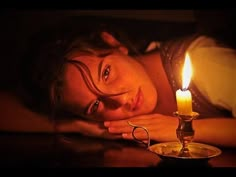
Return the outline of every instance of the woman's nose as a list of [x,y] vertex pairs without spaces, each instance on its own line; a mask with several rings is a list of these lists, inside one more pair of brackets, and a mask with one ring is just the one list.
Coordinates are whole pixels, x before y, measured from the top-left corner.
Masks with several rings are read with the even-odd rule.
[[116,109],[122,106],[127,104],[127,94],[120,94],[122,95],[111,96],[104,98],[103,97],[103,101],[106,106],[107,107],[111,109]]

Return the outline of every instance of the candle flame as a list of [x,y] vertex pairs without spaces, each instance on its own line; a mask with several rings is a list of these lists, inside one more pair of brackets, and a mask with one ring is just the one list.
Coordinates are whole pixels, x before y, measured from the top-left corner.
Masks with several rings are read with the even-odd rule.
[[189,86],[192,74],[191,64],[189,54],[187,53],[185,58],[185,62],[183,67],[182,76],[182,88],[183,90],[188,88],[188,86]]

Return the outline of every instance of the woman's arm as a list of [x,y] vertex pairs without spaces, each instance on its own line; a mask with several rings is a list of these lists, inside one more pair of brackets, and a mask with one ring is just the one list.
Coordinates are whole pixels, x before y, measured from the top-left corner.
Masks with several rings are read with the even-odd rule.
[[[110,133],[122,133],[124,139],[133,139],[132,135],[132,131],[133,127],[132,127],[126,122],[129,121],[133,124],[146,127],[148,129],[151,139],[158,142],[178,141],[176,134],[176,130],[178,125],[178,118],[176,117],[167,116],[159,114],[149,114],[151,115],[146,115],[134,117],[126,120],[112,121],[106,121],[104,124],[108,129]],[[232,147],[236,147],[236,119],[224,118],[207,118],[205,119],[197,119],[193,121],[193,129],[195,130],[194,141],[196,142],[210,144],[218,146]],[[137,138],[145,140],[147,137],[146,132],[140,129],[140,131],[134,131]]]
[[32,111],[23,105],[16,96],[9,92],[5,92],[1,91],[0,94],[0,131],[5,132],[17,132],[36,133],[34,132],[41,133],[55,133],[55,131],[62,133],[79,133],[87,136],[103,138],[109,139],[113,139],[122,138],[121,134],[117,135],[111,134],[108,132],[106,127],[104,127],[103,122],[98,122],[86,120],[79,119],[67,120],[66,119],[58,121],[51,121],[48,116],[37,113]]
[[210,118],[204,119],[194,120],[193,125],[194,130],[195,128],[195,141],[212,144],[214,145],[221,146],[232,147],[236,147],[236,119],[232,118],[227,118],[221,117],[223,118]]
[[10,92],[1,91],[0,94],[0,131],[13,132],[53,132],[54,128],[52,122],[49,121],[48,117],[41,115],[37,113],[33,112],[24,106],[15,95]]
[[110,139],[122,139],[122,134],[120,133],[117,134],[115,133],[112,134],[107,131],[109,130],[105,127],[103,122],[99,122],[91,120],[86,120],[79,119],[75,120],[65,120],[57,121],[56,125],[56,129],[58,132],[65,133],[79,133],[86,136],[101,138]]

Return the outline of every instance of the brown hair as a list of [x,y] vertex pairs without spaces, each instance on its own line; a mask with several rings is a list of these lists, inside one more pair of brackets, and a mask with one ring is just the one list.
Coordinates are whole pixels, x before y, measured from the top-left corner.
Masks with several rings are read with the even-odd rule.
[[102,31],[106,31],[112,34],[128,48],[130,54],[138,54],[139,52],[137,48],[132,43],[128,38],[123,31],[115,26],[98,21],[96,19],[83,21],[70,18],[54,26],[49,26],[39,31],[37,34],[33,35],[29,41],[28,49],[23,57],[21,64],[21,84],[24,89],[24,101],[28,107],[35,111],[43,113],[50,114],[57,112],[61,108],[59,103],[61,98],[61,91],[63,88],[65,65],[69,60],[66,55],[74,50],[84,51],[88,51],[91,49],[102,50],[112,48],[101,39],[100,35]]

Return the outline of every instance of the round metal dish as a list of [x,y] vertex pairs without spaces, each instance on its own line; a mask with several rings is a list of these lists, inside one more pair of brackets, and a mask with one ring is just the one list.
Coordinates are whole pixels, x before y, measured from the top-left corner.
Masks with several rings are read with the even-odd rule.
[[165,143],[161,143],[152,145],[147,148],[152,152],[158,155],[163,159],[171,159],[190,160],[208,160],[221,154],[222,151],[218,148],[213,146],[208,145],[199,143],[191,143],[188,145],[189,153],[190,154],[188,157],[184,156],[184,157],[179,155],[182,145],[178,142],[169,142]]

